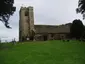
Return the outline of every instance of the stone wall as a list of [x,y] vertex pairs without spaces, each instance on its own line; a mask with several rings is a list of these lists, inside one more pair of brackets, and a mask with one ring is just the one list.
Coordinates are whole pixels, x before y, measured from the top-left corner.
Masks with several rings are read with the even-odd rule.
[[[62,33],[64,34],[56,34],[48,33],[46,36],[46,40],[57,40],[66,39],[68,37],[66,36],[67,34]],[[35,36],[35,40],[38,41],[44,41],[44,34],[43,33],[41,34],[36,34]]]

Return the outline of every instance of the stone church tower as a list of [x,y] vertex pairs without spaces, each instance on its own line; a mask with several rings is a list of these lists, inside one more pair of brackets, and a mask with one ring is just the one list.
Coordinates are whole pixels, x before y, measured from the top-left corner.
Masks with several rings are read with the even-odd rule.
[[19,41],[26,41],[27,39],[28,38],[29,38],[31,30],[34,30],[34,16],[33,7],[29,6],[30,7],[21,7],[20,11],[19,12],[19,20],[20,18],[19,23]]

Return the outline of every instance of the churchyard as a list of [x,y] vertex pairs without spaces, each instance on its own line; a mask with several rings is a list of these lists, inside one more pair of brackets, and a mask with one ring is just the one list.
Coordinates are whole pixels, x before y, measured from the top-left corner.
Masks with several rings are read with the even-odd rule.
[[66,41],[58,40],[55,40],[51,41],[40,41],[28,42],[18,43],[15,45],[14,45],[10,43],[0,44],[0,64],[85,64],[85,42],[75,41]]

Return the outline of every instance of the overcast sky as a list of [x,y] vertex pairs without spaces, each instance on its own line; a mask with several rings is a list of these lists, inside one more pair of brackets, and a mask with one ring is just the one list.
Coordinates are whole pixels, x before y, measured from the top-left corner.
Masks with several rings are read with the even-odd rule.
[[37,24],[43,24],[56,25],[63,24],[71,22],[75,19],[81,19],[85,25],[85,20],[82,20],[82,18],[81,14],[76,14],[75,8],[76,9],[78,4],[78,0],[15,0],[15,2],[14,6],[16,6],[16,11],[12,17],[11,17],[9,21],[11,26],[12,26],[12,29],[9,29],[5,28],[5,27],[1,21],[0,24],[0,37],[2,40],[6,40],[9,41],[13,39],[13,38],[17,38],[15,39],[18,40],[18,36],[19,30],[18,31],[19,25],[18,26],[19,23],[19,11],[21,6],[25,7],[26,5],[26,7],[31,6],[35,7],[34,8],[34,23]]

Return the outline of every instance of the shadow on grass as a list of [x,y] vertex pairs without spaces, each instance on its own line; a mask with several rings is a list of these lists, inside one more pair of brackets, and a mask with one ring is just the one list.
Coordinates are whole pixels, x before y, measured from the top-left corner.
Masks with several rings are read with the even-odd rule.
[[13,44],[9,43],[0,43],[0,50],[4,50],[2,49],[6,50],[9,49],[13,47]]

